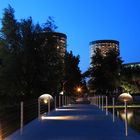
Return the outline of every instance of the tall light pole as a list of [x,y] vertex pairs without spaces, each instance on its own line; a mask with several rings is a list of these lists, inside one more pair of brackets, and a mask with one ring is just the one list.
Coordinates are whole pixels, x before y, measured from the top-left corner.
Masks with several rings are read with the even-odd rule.
[[133,100],[132,96],[128,93],[121,93],[123,94],[119,95],[118,99],[122,102],[124,102],[125,112],[125,135],[128,136],[128,125],[127,112],[127,103],[132,103],[133,101]]
[[76,89],[77,93],[81,94],[82,90],[82,89],[79,85]]
[[64,95],[65,92],[65,84],[66,84],[68,80],[64,81],[62,84],[62,89]]
[[77,92],[80,93],[81,91],[81,87],[77,87]]

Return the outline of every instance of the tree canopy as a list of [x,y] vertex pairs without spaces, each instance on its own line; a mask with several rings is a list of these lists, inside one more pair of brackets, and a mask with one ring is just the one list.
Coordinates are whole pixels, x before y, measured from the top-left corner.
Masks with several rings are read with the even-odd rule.
[[95,50],[95,55],[93,55],[91,63],[90,73],[91,77],[89,81],[89,85],[90,91],[102,94],[105,94],[108,90],[108,92],[113,93],[113,91],[119,88],[120,86],[120,76],[121,64],[122,62],[120,56],[119,58],[119,53],[112,49],[108,51],[109,52],[105,55],[107,56],[103,56],[99,48]]
[[58,95],[62,89],[62,83],[66,80],[68,81],[65,86],[66,91],[70,96],[74,91],[74,86],[81,83],[81,72],[78,66],[79,62],[79,56],[74,56],[71,51],[69,54],[68,51],[64,57],[58,52],[57,47],[59,44],[57,39],[52,36],[44,35],[45,32],[54,32],[57,27],[53,19],[49,17],[46,23],[42,26],[39,24],[34,24],[32,18],[30,17],[26,19],[22,19],[19,21],[16,20],[14,14],[14,10],[9,4],[8,8],[5,8],[2,19],[2,27],[0,30],[0,90],[0,96],[4,98],[8,98],[10,101],[19,100],[23,97],[27,99],[39,97],[41,94],[48,93],[52,95]]

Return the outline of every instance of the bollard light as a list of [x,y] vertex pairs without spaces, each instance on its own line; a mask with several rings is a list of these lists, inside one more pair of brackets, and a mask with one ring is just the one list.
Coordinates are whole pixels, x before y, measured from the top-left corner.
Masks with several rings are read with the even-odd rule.
[[125,101],[128,105],[128,103],[132,103],[133,101],[133,100],[132,96],[128,93],[123,93],[119,95],[118,100],[125,103]]
[[51,102],[53,101],[53,97],[49,94],[45,94],[41,95],[38,99],[38,118],[40,119],[41,108],[40,103],[43,103],[48,105],[48,114],[50,111]]
[[132,103],[133,101],[133,100],[132,96],[128,93],[122,93],[118,98],[119,101],[124,102],[125,110],[125,135],[128,136],[128,125],[127,112],[127,105],[128,103]]
[[44,99],[43,101],[46,105],[48,103],[47,99]]
[[64,95],[64,91],[62,91],[58,94],[63,95]]
[[44,94],[39,97],[40,101],[43,101],[43,103],[47,104],[49,100],[50,102],[54,99],[53,98],[50,94]]

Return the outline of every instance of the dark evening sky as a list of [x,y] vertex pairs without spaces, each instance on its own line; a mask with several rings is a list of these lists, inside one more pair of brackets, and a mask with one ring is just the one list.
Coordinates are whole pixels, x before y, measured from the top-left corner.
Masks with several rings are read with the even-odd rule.
[[0,0],[0,17],[2,19],[3,9],[8,7],[9,3],[15,10],[15,18],[19,20],[25,18],[32,17],[34,22],[35,23],[39,22],[41,24],[45,23],[49,15],[55,18],[54,19],[58,28],[56,31],[64,33],[67,35],[67,45],[68,43],[67,49],[72,50],[75,55],[80,55],[80,67],[83,72],[89,67],[90,57],[90,51],[89,44],[91,41],[105,39],[112,39],[120,41],[120,54],[125,63],[134,62],[140,62],[140,0]]

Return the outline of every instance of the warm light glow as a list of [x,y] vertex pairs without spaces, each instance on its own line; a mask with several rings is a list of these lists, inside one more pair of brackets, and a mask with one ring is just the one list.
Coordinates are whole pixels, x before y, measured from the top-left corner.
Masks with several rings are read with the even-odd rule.
[[77,115],[73,116],[47,116],[43,115],[42,117],[41,115],[41,120],[86,120],[84,121],[89,120],[94,120],[94,115],[79,115],[75,116]]
[[[129,123],[132,118],[133,116],[133,111],[131,110],[127,110],[127,119]],[[125,114],[125,109],[120,111],[120,115],[123,120],[125,120],[126,115]]]
[[45,99],[43,100],[46,105],[48,103],[47,99]]
[[81,90],[81,87],[77,87],[77,92],[81,92],[82,88]]
[[61,90],[60,95],[63,95],[65,93],[62,91]]
[[128,93],[122,93],[118,98],[120,101],[129,103],[133,101],[133,100],[132,96]]
[[0,127],[0,140],[2,140],[2,131]]
[[44,94],[39,97],[40,101],[41,101],[46,104],[47,104],[49,100],[50,102],[54,99],[53,98],[50,94]]
[[68,109],[59,108],[54,109],[57,111],[82,111],[84,109],[71,109],[73,108],[70,109],[66,108]]

